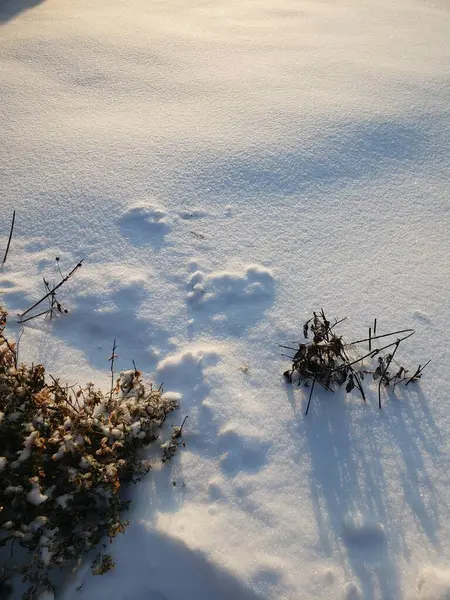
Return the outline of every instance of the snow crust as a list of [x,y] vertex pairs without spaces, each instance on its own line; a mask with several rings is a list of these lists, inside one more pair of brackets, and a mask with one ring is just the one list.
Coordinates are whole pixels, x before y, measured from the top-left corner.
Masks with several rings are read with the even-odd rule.
[[[129,530],[108,547],[118,567],[103,577],[91,577],[87,565],[58,594],[67,600],[230,600],[330,600],[441,600],[449,597],[450,527],[448,468],[450,429],[448,367],[450,363],[449,179],[449,7],[446,1],[321,0],[115,0],[40,1],[8,0],[0,2],[0,253],[7,243],[11,211],[16,210],[16,226],[8,260],[0,272],[0,299],[11,313],[10,335],[20,334],[13,317],[43,295],[42,278],[58,281],[55,256],[66,273],[84,256],[83,268],[61,288],[60,300],[70,312],[50,322],[41,319],[28,322],[20,343],[21,360],[44,362],[51,373],[72,385],[90,380],[108,390],[112,340],[117,339],[117,372],[135,366],[182,403],[165,433],[189,414],[183,433],[186,446],[172,464],[156,469],[135,488]],[[317,397],[307,418],[302,390],[285,385],[281,375],[289,363],[276,345],[300,340],[303,321],[320,306],[331,316],[350,317],[340,330],[350,337],[364,335],[375,316],[382,331],[414,327],[417,335],[402,350],[401,360],[413,366],[432,358],[421,383],[386,396],[380,413],[373,388],[365,406],[356,395]],[[46,497],[33,488],[29,499],[37,504]]]
[[418,581],[418,596],[419,600],[447,600],[450,596],[450,571],[436,568],[429,567],[423,570],[420,574]]

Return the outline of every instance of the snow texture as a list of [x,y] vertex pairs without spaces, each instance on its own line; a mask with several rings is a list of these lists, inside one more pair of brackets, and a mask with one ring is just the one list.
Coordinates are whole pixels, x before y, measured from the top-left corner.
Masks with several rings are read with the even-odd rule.
[[450,571],[433,568],[425,568],[420,574],[418,581],[418,600],[448,600],[450,597]]
[[[84,256],[83,268],[61,288],[59,298],[69,313],[51,321],[36,319],[26,324],[20,344],[21,360],[45,362],[49,372],[72,385],[90,380],[108,390],[111,347],[117,339],[116,372],[136,367],[180,399],[181,407],[163,430],[164,437],[189,414],[183,433],[186,445],[172,463],[156,469],[134,489],[129,530],[108,546],[118,567],[103,577],[91,577],[88,564],[57,593],[57,600],[229,600],[330,600],[439,600],[449,597],[450,523],[448,468],[450,433],[448,366],[450,362],[449,177],[449,52],[450,10],[446,0],[335,0],[220,0],[76,0],[0,0],[0,207],[0,252],[7,244],[11,212],[16,209],[16,226],[7,262],[0,271],[0,298],[11,314],[10,336],[21,332],[13,317],[43,295],[42,279],[59,281],[55,256],[65,274]],[[369,389],[367,405],[356,396],[317,394],[305,419],[305,395],[281,379],[288,364],[276,344],[300,340],[303,321],[320,306],[331,316],[350,318],[340,329],[349,337],[365,335],[375,316],[381,331],[413,327],[417,335],[401,348],[401,361],[413,366],[432,358],[421,384],[383,394],[383,411],[378,411],[376,389]]]

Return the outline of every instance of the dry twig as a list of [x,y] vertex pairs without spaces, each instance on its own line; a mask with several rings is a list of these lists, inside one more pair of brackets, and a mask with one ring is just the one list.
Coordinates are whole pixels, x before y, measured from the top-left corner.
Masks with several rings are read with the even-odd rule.
[[5,264],[8,255],[11,242],[15,223],[15,218],[16,212],[14,209],[13,213],[11,227],[6,249],[4,255],[3,259],[2,264]]

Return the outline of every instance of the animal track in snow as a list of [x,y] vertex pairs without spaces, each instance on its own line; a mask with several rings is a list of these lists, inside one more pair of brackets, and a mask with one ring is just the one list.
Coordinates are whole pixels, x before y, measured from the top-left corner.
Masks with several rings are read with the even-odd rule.
[[352,582],[348,582],[344,585],[343,592],[343,600],[362,600],[362,593],[359,587],[356,583]]
[[197,220],[205,217],[208,216],[208,213],[200,209],[192,209],[190,210],[180,211],[178,214],[181,219],[189,221],[190,220]]
[[220,359],[220,354],[214,346],[207,345],[195,346],[193,345],[176,353],[171,354],[159,362],[156,369],[156,377],[158,381],[170,383],[170,388],[183,393],[184,400],[183,404],[186,414],[192,414],[192,410],[195,406],[194,413],[210,392],[210,384],[208,381],[208,376],[205,370],[216,365]]
[[429,314],[428,314],[424,311],[417,309],[413,311],[412,315],[414,319],[424,324],[430,324],[432,323],[432,319]]
[[158,379],[170,381],[171,388],[177,389],[180,388],[194,388],[204,382],[204,375],[203,371],[205,367],[214,366],[218,362],[220,355],[215,348],[207,346],[194,347],[176,354],[172,354],[158,363],[157,368]]
[[140,246],[150,244],[154,249],[158,249],[164,242],[164,238],[170,231],[172,227],[172,220],[169,214],[163,208],[148,202],[138,202],[129,206],[119,219],[119,224],[122,235],[128,239],[135,245]]
[[242,436],[231,428],[227,428],[219,433],[217,440],[217,449],[220,455],[220,467],[223,473],[231,477],[237,476],[240,472],[251,473],[255,473],[260,471],[264,467],[268,460],[268,455],[271,447],[270,443],[262,441],[257,437],[248,435]]
[[248,265],[243,272],[222,271],[206,274],[199,269],[189,275],[187,285],[188,289],[187,300],[193,320],[191,324],[207,325],[215,329],[221,329],[236,335],[259,320],[263,311],[272,304],[275,284],[272,272],[263,266],[257,265]]

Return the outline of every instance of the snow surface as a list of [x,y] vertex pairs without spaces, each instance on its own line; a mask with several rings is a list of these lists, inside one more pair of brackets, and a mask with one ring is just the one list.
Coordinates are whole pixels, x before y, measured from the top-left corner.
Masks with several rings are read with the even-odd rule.
[[[149,376],[183,398],[174,425],[189,415],[185,430],[186,447],[172,463],[155,471],[135,489],[130,529],[110,546],[117,570],[100,578],[80,573],[60,596],[68,600],[255,600],[259,598],[297,600],[440,600],[450,597],[449,414],[449,142],[450,8],[447,0],[335,0],[95,0],[0,0],[0,157],[1,249],[6,245],[12,209],[17,211],[16,228],[8,260],[0,274],[1,299],[12,315],[34,302],[43,292],[42,276],[57,281],[55,256],[66,273],[84,256],[84,267],[61,289],[60,297],[70,313],[52,322],[30,321],[21,340],[21,359],[45,362],[51,372],[72,383],[91,380],[107,388],[110,350],[115,337],[118,344],[117,370],[130,368],[132,359]],[[417,335],[402,348],[402,359],[413,366],[432,357],[421,386],[395,389],[378,412],[375,390],[365,406],[357,396],[316,398],[306,419],[303,391],[285,385],[280,374],[288,367],[276,344],[299,340],[303,321],[320,306],[331,316],[350,318],[342,329],[350,337],[363,335],[375,316],[384,331],[414,326]]]

